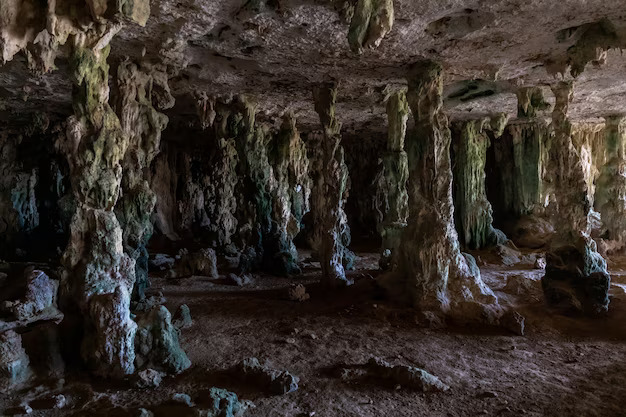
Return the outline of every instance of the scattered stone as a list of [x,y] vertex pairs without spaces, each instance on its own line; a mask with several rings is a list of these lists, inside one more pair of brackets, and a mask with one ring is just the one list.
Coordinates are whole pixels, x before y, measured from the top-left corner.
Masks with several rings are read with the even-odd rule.
[[254,407],[253,403],[249,401],[240,401],[235,393],[223,389],[212,387],[209,392],[209,396],[210,408],[201,410],[198,416],[205,417],[239,417],[243,415],[247,409]]
[[235,366],[234,373],[243,380],[248,383],[254,384],[268,389],[272,394],[280,395],[295,391],[298,389],[299,378],[286,371],[282,371],[270,368],[266,365],[262,366],[257,358],[249,358],[242,361]]
[[152,369],[146,369],[137,373],[136,386],[140,388],[155,388],[159,386],[162,381],[163,373]]
[[153,269],[161,271],[167,270],[173,268],[177,259],[165,254],[155,254],[153,258],[149,262],[149,266]]
[[194,407],[195,405],[188,394],[182,393],[176,393],[172,395],[172,401],[176,403],[179,403],[184,404],[190,407]]
[[67,403],[66,397],[64,395],[60,394],[57,395],[53,397],[54,401],[54,407],[58,409],[61,409],[65,407]]
[[306,287],[302,284],[298,284],[296,285],[291,285],[288,291],[288,296],[289,300],[294,301],[301,302],[306,301],[310,299],[310,295],[306,291]]
[[151,366],[157,369],[172,373],[179,373],[188,368],[191,363],[179,342],[179,330],[171,323],[171,315],[165,306],[159,306],[154,308],[137,319],[137,323],[138,327],[135,338],[135,342],[136,362],[139,367],[147,366]]
[[535,269],[538,269],[545,270],[546,266],[546,258],[543,256],[538,256],[535,261],[534,266]]
[[513,333],[520,336],[524,336],[525,324],[525,318],[518,312],[513,310],[509,310],[504,314],[500,320],[501,326],[509,330]]
[[402,365],[393,366],[379,358],[371,358],[366,365],[368,372],[368,376],[373,379],[382,380],[392,386],[400,385],[402,387],[424,392],[447,391],[450,387],[442,382],[439,378],[419,368],[410,366]]
[[189,307],[185,304],[183,304],[178,307],[173,317],[173,325],[179,329],[185,329],[191,327],[193,323]]
[[22,345],[22,340],[21,336],[11,329],[0,334],[0,388],[7,389],[13,387],[25,381],[30,376],[29,359]]
[[228,285],[240,286],[244,286],[252,284],[254,280],[250,274],[247,274],[237,275],[233,273],[229,273],[225,279],[225,283]]

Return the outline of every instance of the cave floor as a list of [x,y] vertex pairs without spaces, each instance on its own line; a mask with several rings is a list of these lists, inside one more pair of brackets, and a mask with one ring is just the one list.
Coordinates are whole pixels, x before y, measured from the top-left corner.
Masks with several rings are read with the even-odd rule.
[[[170,281],[154,277],[152,292],[163,291],[171,312],[185,302],[190,308],[195,324],[182,331],[182,345],[192,361],[192,368],[175,377],[166,377],[157,389],[134,389],[129,382],[93,382],[85,375],[69,375],[54,388],[44,385],[24,390],[13,395],[0,395],[0,405],[15,405],[27,400],[34,410],[32,415],[139,415],[135,410],[141,407],[151,410],[158,416],[184,417],[184,413],[162,404],[175,393],[186,393],[193,399],[202,397],[212,385],[226,388],[255,403],[245,416],[474,416],[626,416],[626,258],[610,265],[613,279],[610,313],[603,319],[573,318],[551,314],[543,303],[539,280],[543,272],[523,263],[512,266],[495,265],[489,262],[491,254],[477,254],[484,280],[495,290],[502,303],[513,305],[526,317],[526,335],[517,336],[498,328],[449,327],[444,330],[417,326],[414,311],[395,307],[377,298],[372,278],[376,274],[377,254],[358,253],[357,269],[349,274],[358,282],[354,286],[326,295],[318,286],[319,270],[314,263],[305,262],[304,272],[299,278],[256,277],[253,284],[243,287],[226,286],[221,281],[202,277],[193,277]],[[391,363],[418,366],[437,376],[452,388],[448,392],[426,394],[401,388],[360,383],[335,377],[331,370],[339,364],[364,364],[373,355]],[[271,363],[276,369],[285,369],[300,377],[299,390],[279,397],[264,393],[262,387],[246,386],[228,377],[224,371],[242,359],[253,356]],[[286,290],[292,282],[303,283],[312,297],[307,302],[296,302],[287,300]],[[68,401],[66,408],[59,410],[37,405],[54,393],[62,393]],[[505,285],[511,275],[530,285]]]

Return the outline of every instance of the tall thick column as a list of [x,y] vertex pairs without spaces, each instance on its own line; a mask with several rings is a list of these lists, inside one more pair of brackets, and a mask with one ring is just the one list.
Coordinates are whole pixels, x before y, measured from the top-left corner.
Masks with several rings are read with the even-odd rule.
[[606,118],[605,136],[604,141],[607,161],[600,169],[600,174],[596,183],[595,200],[595,208],[601,214],[602,228],[602,237],[607,240],[608,249],[614,251],[623,249],[626,244],[626,121],[624,116],[611,116]]
[[107,61],[110,49],[103,40],[106,36],[90,41],[87,35],[76,41],[69,60],[72,73],[74,116],[69,117],[66,139],[58,144],[60,149],[68,158],[72,186],[77,205],[70,227],[70,240],[62,260],[64,268],[64,283],[69,289],[83,323],[84,331],[81,348],[82,357],[95,373],[104,376],[122,376],[134,372],[134,338],[137,326],[130,316],[130,296],[135,280],[135,261],[124,252],[121,227],[113,210],[120,194],[122,174],[122,160],[129,144],[129,136],[125,135],[117,116],[108,104],[109,92],[108,80],[109,68]]
[[462,121],[453,124],[453,142],[454,170],[453,175],[455,219],[456,227],[461,244],[468,249],[478,249],[506,242],[506,235],[493,227],[492,208],[487,198],[485,182],[485,168],[487,157],[487,151],[491,141],[487,131],[493,131],[494,140],[501,135],[507,120],[506,115],[498,115],[491,119],[485,118]]
[[390,290],[390,295],[404,299],[417,308],[428,311],[441,312],[462,320],[481,320],[496,321],[499,310],[494,294],[483,282],[473,258],[460,252],[458,238],[454,225],[452,193],[452,174],[449,150],[451,139],[447,116],[442,112],[443,71],[440,65],[431,61],[422,61],[413,66],[409,77],[407,97],[415,122],[415,131],[407,137],[407,150],[409,166],[409,178],[407,187],[409,199],[409,217],[396,256],[394,271],[382,278],[382,284]]
[[335,116],[335,106],[337,91],[335,83],[329,83],[314,88],[313,94],[315,105],[315,109],[320,118],[324,133],[322,144],[322,155],[321,178],[322,192],[315,193],[317,198],[313,205],[314,210],[318,211],[318,217],[322,222],[313,226],[320,229],[321,243],[319,256],[322,269],[322,281],[328,288],[352,283],[345,276],[344,261],[350,254],[345,245],[344,237],[347,227],[347,220],[344,210],[346,189],[348,181],[348,171],[344,159],[344,152],[341,144],[340,125]]
[[388,269],[393,258],[393,254],[399,245],[402,232],[405,227],[408,214],[408,198],[406,184],[409,175],[407,154],[404,150],[405,139],[409,114],[409,109],[405,91],[397,91],[390,96],[387,102],[386,108],[388,119],[388,129],[387,148],[383,156],[383,185],[380,191],[385,194],[383,198],[384,210],[383,221],[380,227],[382,242],[380,265],[382,269]]
[[547,257],[546,273],[541,282],[547,302],[554,305],[562,305],[569,309],[582,311],[593,315],[606,312],[609,304],[608,295],[610,280],[606,267],[606,262],[596,250],[596,245],[590,236],[592,207],[580,154],[576,150],[572,141],[572,126],[567,116],[568,108],[572,100],[573,90],[571,82],[560,82],[552,88],[556,98],[552,119],[555,135],[551,150],[550,174],[554,183],[554,199],[549,208],[556,228]]

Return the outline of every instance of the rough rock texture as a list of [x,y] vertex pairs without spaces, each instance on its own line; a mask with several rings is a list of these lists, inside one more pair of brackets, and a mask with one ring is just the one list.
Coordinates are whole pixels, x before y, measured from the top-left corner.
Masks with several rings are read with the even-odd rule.
[[171,313],[163,306],[158,306],[138,317],[137,322],[138,327],[135,339],[136,360],[138,368],[149,367],[158,370],[162,370],[169,373],[179,373],[190,367],[191,363],[186,354],[179,345],[179,329],[172,322]]
[[201,409],[198,415],[201,417],[239,417],[243,415],[247,409],[254,406],[250,401],[240,401],[235,393],[219,388],[212,387],[209,392],[209,399],[210,408],[206,409]]
[[298,389],[299,378],[286,371],[282,371],[274,369],[266,365],[261,365],[257,358],[246,358],[235,366],[233,373],[236,377],[241,379],[250,384],[254,384],[276,395],[280,395],[295,391]]
[[218,279],[219,275],[217,268],[217,256],[215,250],[210,248],[205,248],[195,252],[190,252],[186,249],[181,249],[178,254],[175,269],[170,271],[170,277],[174,277],[178,278],[182,277],[186,277],[194,275],[200,275]]
[[594,315],[606,313],[609,303],[608,294],[610,278],[606,268],[606,262],[596,250],[596,243],[590,237],[591,226],[592,204],[585,175],[583,162],[572,141],[572,125],[568,118],[568,108],[572,95],[572,83],[561,82],[552,87],[556,98],[552,122],[555,132],[550,165],[554,182],[554,201],[550,206],[555,224],[559,224],[546,257],[546,273],[541,282],[547,302],[554,305],[562,304],[566,310],[581,311]]
[[487,149],[490,145],[492,140],[498,140],[506,124],[506,115],[493,116],[492,121],[488,118],[458,122],[452,125],[453,179],[453,190],[456,228],[461,244],[468,249],[478,249],[503,243],[507,239],[503,233],[493,227],[492,208],[487,196],[485,181],[485,168],[487,156]]
[[606,117],[605,140],[606,155],[607,162],[601,167],[599,177],[596,184],[594,201],[595,209],[601,214],[602,227],[601,236],[610,242],[612,250],[621,250],[626,244],[626,156],[625,152],[626,140],[626,129],[623,116]]
[[385,381],[392,386],[400,385],[400,387],[417,390],[424,392],[428,392],[447,391],[450,387],[442,382],[435,376],[430,374],[422,369],[410,366],[404,366],[400,365],[394,366],[379,358],[371,358],[367,364],[368,371],[371,377]]
[[352,284],[346,277],[344,268],[349,266],[354,255],[347,249],[350,239],[349,229],[344,209],[348,178],[347,168],[345,164],[340,132],[341,126],[335,115],[335,107],[337,92],[337,86],[333,83],[328,83],[314,88],[313,95],[316,111],[319,115],[324,134],[321,146],[322,150],[321,179],[316,185],[321,188],[314,194],[315,199],[312,203],[313,210],[317,212],[317,228],[321,229],[319,253],[322,267],[322,280],[326,286],[332,287],[342,284]]
[[0,387],[7,389],[15,387],[26,380],[30,376],[29,359],[22,345],[22,337],[11,329],[0,334]]
[[387,101],[388,128],[387,149],[383,156],[383,162],[381,176],[382,183],[378,190],[382,195],[378,198],[382,203],[383,220],[379,227],[382,238],[382,246],[380,264],[383,269],[389,269],[393,254],[399,245],[402,232],[405,227],[408,214],[408,199],[406,184],[409,175],[407,154],[404,150],[404,145],[409,115],[409,109],[405,91],[399,91],[392,94]]
[[383,38],[391,31],[394,21],[394,9],[393,0],[357,0],[351,20],[348,36],[348,40],[352,51],[359,54],[363,53],[363,48],[374,48],[379,46]]
[[408,77],[409,85],[407,96],[415,122],[415,131],[408,136],[406,146],[409,163],[409,180],[407,186],[409,198],[409,216],[397,255],[397,266],[394,271],[383,277],[383,283],[390,291],[392,297],[400,297],[421,310],[441,312],[463,320],[497,320],[498,308],[496,297],[480,278],[480,273],[472,257],[460,253],[458,237],[454,227],[452,192],[452,173],[450,161],[450,148],[451,135],[448,125],[448,119],[442,111],[442,93],[443,81],[442,66],[431,61],[420,61],[414,65]]
[[36,320],[38,316],[51,317],[62,316],[62,313],[58,310],[57,303],[58,282],[49,278],[43,271],[37,270],[27,270],[25,273],[26,287],[26,293],[22,299],[15,301],[6,303],[5,308],[12,312],[15,317],[21,321],[32,321]]

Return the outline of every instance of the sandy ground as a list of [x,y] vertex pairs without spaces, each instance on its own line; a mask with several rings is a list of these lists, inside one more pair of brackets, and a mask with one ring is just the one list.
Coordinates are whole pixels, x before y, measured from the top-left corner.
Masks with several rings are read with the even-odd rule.
[[[235,287],[202,277],[191,277],[173,282],[155,277],[152,291],[162,291],[172,312],[182,303],[189,305],[194,325],[182,331],[182,343],[194,365],[179,376],[166,378],[158,389],[139,389],[126,382],[91,381],[88,376],[72,374],[60,383],[27,389],[10,395],[0,394],[0,405],[8,407],[28,402],[33,409],[32,415],[138,415],[139,406],[151,410],[158,416],[184,416],[161,405],[175,393],[185,393],[200,401],[211,386],[227,388],[257,405],[246,416],[307,416],[328,417],[351,416],[626,416],[626,263],[611,264],[613,282],[610,314],[602,319],[571,318],[553,314],[543,304],[539,280],[543,273],[527,263],[506,267],[489,263],[489,254],[483,256],[482,275],[503,303],[514,305],[526,318],[526,336],[512,335],[505,330],[492,328],[457,328],[435,329],[418,327],[413,310],[397,308],[380,299],[373,281],[377,258],[375,254],[359,253],[358,269],[350,274],[357,282],[355,286],[328,294],[318,287],[319,271],[313,263],[305,263],[304,275],[291,279],[260,276],[248,287]],[[387,387],[375,382],[366,384],[338,378],[331,370],[339,364],[362,365],[374,355],[391,363],[418,366],[437,376],[452,388],[448,392],[426,394],[399,387]],[[262,387],[241,384],[224,372],[240,360],[251,356],[270,362],[275,368],[287,370],[300,377],[300,388],[295,392],[280,396],[268,395]],[[304,284],[311,295],[311,300],[299,303],[286,299],[286,287],[295,282]],[[59,393],[65,395],[68,405],[59,411],[43,399]]]

